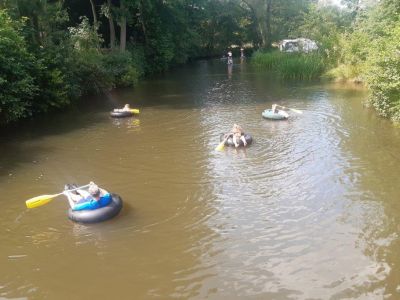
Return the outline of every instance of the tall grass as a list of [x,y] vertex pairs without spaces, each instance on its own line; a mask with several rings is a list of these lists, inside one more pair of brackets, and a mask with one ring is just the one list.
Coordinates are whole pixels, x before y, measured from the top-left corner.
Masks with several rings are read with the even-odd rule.
[[311,53],[307,54],[303,53],[284,53],[275,51],[273,52],[263,52],[257,51],[252,57],[252,64],[261,68],[272,70],[278,73],[279,76],[284,79],[292,79],[309,80],[318,78],[325,72],[325,63],[322,55],[315,53]]

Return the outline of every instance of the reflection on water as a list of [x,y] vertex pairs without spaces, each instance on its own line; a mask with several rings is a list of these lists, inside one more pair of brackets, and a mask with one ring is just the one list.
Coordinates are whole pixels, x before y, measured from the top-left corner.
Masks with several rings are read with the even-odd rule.
[[[118,90],[106,96],[104,104],[54,117],[19,131],[14,137],[4,137],[0,151],[0,189],[8,196],[0,199],[3,214],[0,220],[0,299],[72,299],[111,299],[171,299],[378,299],[399,297],[400,262],[398,256],[399,206],[398,173],[400,130],[361,106],[366,91],[342,85],[278,81],[274,76],[252,69],[245,59],[231,66],[220,60],[193,64],[144,82],[134,90]],[[63,196],[53,199],[49,204],[33,210],[24,209],[24,201],[33,196],[60,192],[65,182],[87,183],[92,179],[109,190],[120,194],[125,206],[117,218],[100,224],[86,225],[72,223],[66,218],[67,203]],[[220,134],[228,131],[234,122],[240,124],[255,139],[248,148],[227,148],[222,152],[216,152]],[[275,122],[261,118],[261,112],[274,103],[302,110],[303,114],[292,113],[287,121]],[[107,112],[126,103],[141,109],[141,113],[133,118],[111,119]]]
[[119,128],[128,128],[129,130],[129,132],[138,131],[140,130],[140,119],[134,118],[114,118],[116,119],[112,119],[112,124],[113,124]]

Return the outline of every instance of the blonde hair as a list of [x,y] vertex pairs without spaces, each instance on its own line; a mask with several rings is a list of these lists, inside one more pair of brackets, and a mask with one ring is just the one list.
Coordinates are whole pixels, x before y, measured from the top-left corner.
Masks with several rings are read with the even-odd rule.
[[232,131],[242,131],[243,130],[240,125],[236,124],[234,124],[232,128]]
[[243,134],[243,130],[242,129],[239,125],[235,124],[234,124],[231,130],[231,134],[235,135],[236,136],[241,136]]
[[100,195],[100,190],[98,186],[97,185],[93,183],[94,184],[90,184],[88,191],[91,194],[89,195],[95,196],[96,196],[96,197]]

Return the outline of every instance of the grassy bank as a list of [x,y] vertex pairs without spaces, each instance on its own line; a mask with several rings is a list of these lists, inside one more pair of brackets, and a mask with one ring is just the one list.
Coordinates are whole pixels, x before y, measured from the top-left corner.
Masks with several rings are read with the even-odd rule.
[[275,71],[282,79],[291,79],[308,80],[318,78],[322,75],[325,70],[324,58],[319,54],[315,53],[311,54],[297,53],[284,53],[276,51],[270,52],[266,52],[256,51],[252,57],[252,64],[261,68]]

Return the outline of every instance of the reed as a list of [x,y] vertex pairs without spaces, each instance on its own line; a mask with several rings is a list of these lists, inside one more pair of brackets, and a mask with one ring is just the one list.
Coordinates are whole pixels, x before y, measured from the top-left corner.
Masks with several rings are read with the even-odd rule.
[[256,52],[252,58],[252,63],[256,66],[277,72],[280,77],[284,79],[290,79],[309,80],[318,78],[325,72],[325,63],[323,57],[317,53],[311,53],[307,54],[303,53],[284,53],[275,51],[273,52]]

